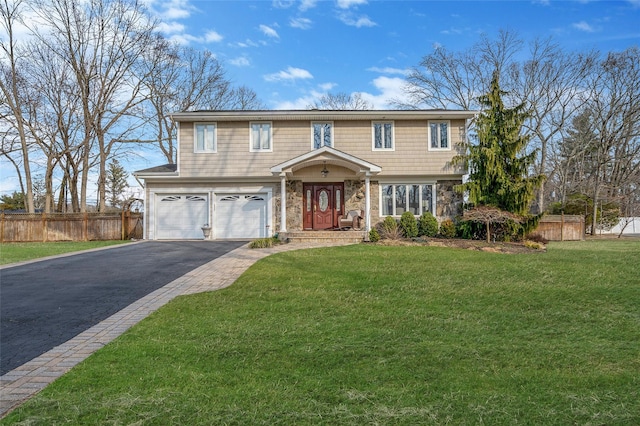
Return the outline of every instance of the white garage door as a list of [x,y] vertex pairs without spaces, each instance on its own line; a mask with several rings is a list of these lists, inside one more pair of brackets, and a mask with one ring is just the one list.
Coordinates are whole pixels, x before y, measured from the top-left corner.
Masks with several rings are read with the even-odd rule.
[[208,198],[206,194],[167,194],[163,195],[159,194],[156,199],[156,239],[203,239],[203,233],[201,229],[203,225],[209,222],[208,217]]
[[267,237],[267,198],[266,194],[257,193],[259,194],[228,194],[216,196],[215,213],[215,237],[225,239],[247,239]]

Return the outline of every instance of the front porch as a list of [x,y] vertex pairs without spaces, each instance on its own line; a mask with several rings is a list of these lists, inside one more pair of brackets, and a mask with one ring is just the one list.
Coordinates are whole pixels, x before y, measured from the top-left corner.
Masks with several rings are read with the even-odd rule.
[[[271,173],[280,178],[280,190],[276,208],[279,215],[278,234],[284,234],[288,232],[309,231],[313,230],[315,237],[309,238],[319,238],[316,233],[342,228],[339,221],[352,210],[361,215],[363,232],[371,229],[372,204],[371,189],[371,178],[382,172],[379,166],[327,146],[318,149],[294,158],[271,168]],[[336,231],[330,231],[334,239]]]
[[332,243],[337,245],[342,244],[354,244],[366,241],[367,232],[363,230],[350,230],[346,231],[338,230],[331,230],[327,231],[294,231],[282,232],[278,234],[278,238],[282,241],[293,243],[305,243],[309,242],[320,243]]

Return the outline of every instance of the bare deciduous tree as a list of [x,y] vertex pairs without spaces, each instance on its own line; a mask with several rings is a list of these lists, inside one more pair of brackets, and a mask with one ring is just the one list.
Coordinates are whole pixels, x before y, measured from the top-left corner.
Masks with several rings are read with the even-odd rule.
[[325,94],[312,104],[308,106],[308,109],[331,110],[369,110],[374,109],[372,105],[364,99],[360,93],[346,94],[348,93],[338,93],[336,94]]

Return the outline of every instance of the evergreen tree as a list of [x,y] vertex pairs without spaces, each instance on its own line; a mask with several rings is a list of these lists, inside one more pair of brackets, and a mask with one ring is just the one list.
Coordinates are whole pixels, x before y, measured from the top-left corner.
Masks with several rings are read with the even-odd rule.
[[0,210],[25,210],[25,194],[21,192],[14,191],[12,195],[4,195],[0,197]]
[[128,186],[127,180],[128,178],[128,174],[122,165],[120,165],[116,158],[109,163],[106,178],[106,184],[107,200],[112,207],[121,207],[124,200],[125,191]]
[[476,134],[477,144],[468,144],[466,154],[460,156],[455,159],[464,163],[469,171],[469,177],[467,182],[456,188],[462,192],[468,192],[470,202],[476,205],[492,206],[519,215],[526,215],[535,196],[534,191],[541,185],[544,175],[529,176],[529,171],[537,153],[523,154],[530,137],[521,133],[523,124],[527,118],[524,103],[512,108],[506,108],[502,100],[504,94],[499,85],[498,73],[494,72],[489,93],[478,98],[483,109],[476,121]]

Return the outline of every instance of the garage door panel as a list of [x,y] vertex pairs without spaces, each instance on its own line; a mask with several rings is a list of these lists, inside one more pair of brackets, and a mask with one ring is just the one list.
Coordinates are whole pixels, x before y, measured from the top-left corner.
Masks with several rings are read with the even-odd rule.
[[206,195],[176,194],[159,195],[157,205],[157,211],[156,215],[157,225],[156,227],[158,239],[200,239],[204,237],[201,228],[208,220],[208,199]]
[[221,195],[216,197],[216,238],[241,239],[247,239],[265,237],[267,236],[266,223],[267,225],[267,198],[265,194],[232,194],[228,195]]

